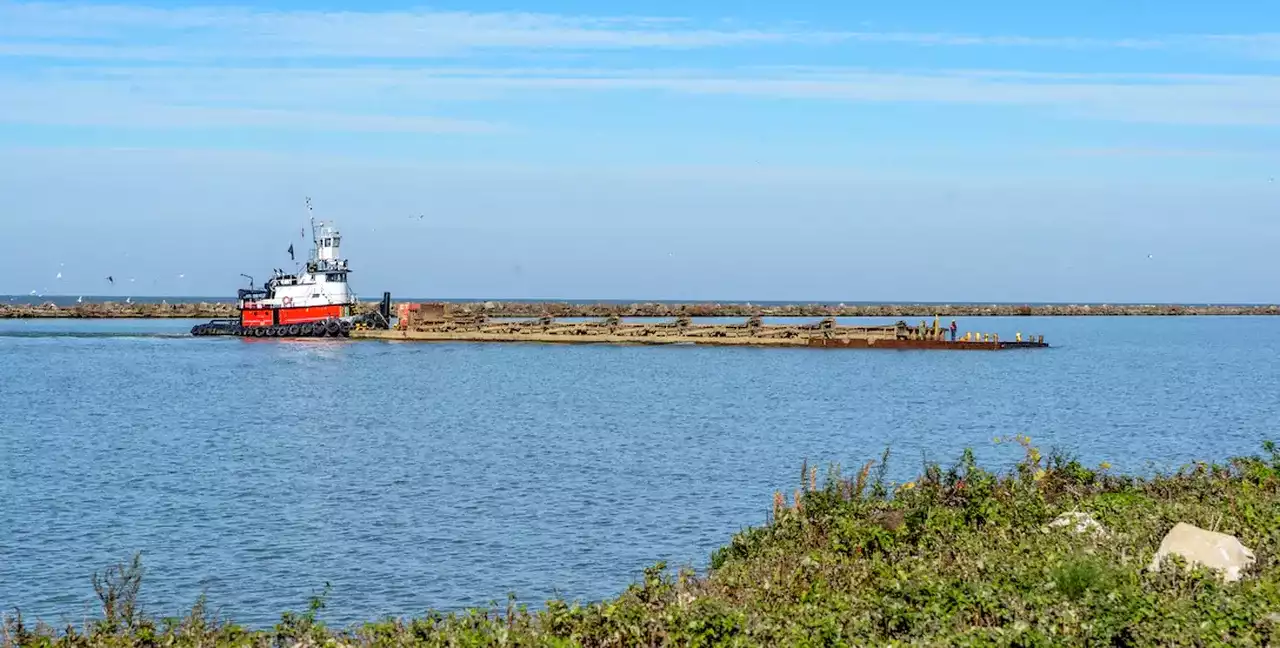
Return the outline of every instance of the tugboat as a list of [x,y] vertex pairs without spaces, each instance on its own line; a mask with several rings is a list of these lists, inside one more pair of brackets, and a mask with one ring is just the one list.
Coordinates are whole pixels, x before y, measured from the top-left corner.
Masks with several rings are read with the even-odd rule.
[[[318,222],[311,216],[313,244],[310,256],[300,272],[289,273],[277,268],[261,289],[254,288],[252,276],[244,275],[249,281],[249,287],[239,289],[237,297],[238,319],[221,319],[194,326],[191,331],[192,336],[291,337],[347,337],[352,329],[390,329],[390,293],[384,293],[377,312],[356,314],[352,311],[359,302],[348,281],[350,271],[347,261],[340,254],[341,235],[331,222]],[[307,198],[307,210],[311,213],[311,200]]]

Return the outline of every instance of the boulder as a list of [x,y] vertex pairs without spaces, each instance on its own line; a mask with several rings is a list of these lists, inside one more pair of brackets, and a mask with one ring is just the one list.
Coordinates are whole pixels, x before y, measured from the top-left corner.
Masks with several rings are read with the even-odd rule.
[[1219,571],[1226,582],[1239,581],[1243,571],[1254,563],[1256,558],[1252,550],[1246,547],[1234,536],[1207,530],[1185,523],[1180,522],[1171,529],[1163,539],[1157,552],[1148,568],[1149,571],[1158,571],[1163,560],[1167,556],[1175,554],[1180,556],[1189,564],[1198,564]]
[[1048,524],[1049,528],[1060,528],[1065,527],[1078,534],[1088,534],[1098,537],[1104,537],[1108,535],[1107,530],[1087,513],[1079,512],[1068,512],[1060,515]]

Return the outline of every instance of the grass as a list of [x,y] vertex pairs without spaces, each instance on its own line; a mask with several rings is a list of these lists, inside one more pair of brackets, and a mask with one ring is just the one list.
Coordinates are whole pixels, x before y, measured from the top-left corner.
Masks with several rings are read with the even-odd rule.
[[[136,606],[143,568],[136,559],[94,577],[102,617],[79,627],[30,626],[15,612],[4,619],[3,646],[123,647],[128,646],[850,646],[889,645],[1034,646],[1267,646],[1280,639],[1280,581],[1275,567],[1280,540],[1280,454],[1270,442],[1258,456],[1236,458],[1224,464],[1196,463],[1174,473],[1141,478],[1112,474],[1105,465],[1091,469],[1058,452],[1045,457],[1023,436],[1024,457],[1014,469],[1000,474],[982,469],[967,451],[954,466],[925,465],[916,481],[891,485],[884,478],[888,454],[847,477],[833,466],[820,482],[815,467],[804,466],[798,489],[790,495],[776,494],[769,524],[742,532],[713,554],[708,573],[671,572],[659,563],[617,598],[587,605],[555,600],[534,611],[510,601],[505,607],[373,621],[351,628],[328,628],[319,620],[325,598],[317,596],[303,613],[286,613],[273,628],[253,630],[210,616],[203,599],[184,618],[154,619]],[[1256,553],[1257,561],[1239,582],[1225,583],[1212,572],[1174,559],[1157,573],[1146,570],[1164,534],[1179,521],[1235,535]],[[1086,512],[1106,529],[1104,533],[1083,533],[1047,525],[1063,512]]]

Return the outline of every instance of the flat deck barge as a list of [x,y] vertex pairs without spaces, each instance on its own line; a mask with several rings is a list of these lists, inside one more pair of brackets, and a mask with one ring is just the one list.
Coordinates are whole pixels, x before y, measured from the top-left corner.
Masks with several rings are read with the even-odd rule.
[[1026,336],[1016,332],[1013,340],[1001,340],[997,334],[968,332],[962,335],[934,319],[933,324],[909,325],[904,321],[883,325],[840,325],[831,317],[804,324],[765,324],[759,316],[751,317],[740,323],[699,324],[687,317],[657,322],[634,323],[611,317],[585,321],[567,321],[549,316],[517,321],[497,321],[470,313],[452,313],[448,304],[401,304],[396,325],[389,329],[355,329],[348,334],[354,339],[436,342],[506,342],[591,344],[687,345],[922,350],[999,350],[1049,347],[1042,336]]

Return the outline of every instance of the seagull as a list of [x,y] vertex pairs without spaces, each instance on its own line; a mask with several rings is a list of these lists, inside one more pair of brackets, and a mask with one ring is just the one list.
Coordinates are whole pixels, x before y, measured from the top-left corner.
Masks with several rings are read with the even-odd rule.
[[110,283],[114,284],[114,281],[113,276],[108,276],[107,279]]
[[55,278],[57,279],[61,279],[62,277],[62,273],[60,272],[58,272]]
[[128,304],[132,304],[132,300],[130,296],[126,299],[126,303]]
[[179,274],[178,277],[180,279],[184,278],[185,276],[185,274]]
[[83,296],[79,296],[77,300],[77,303],[82,303],[83,301]]

